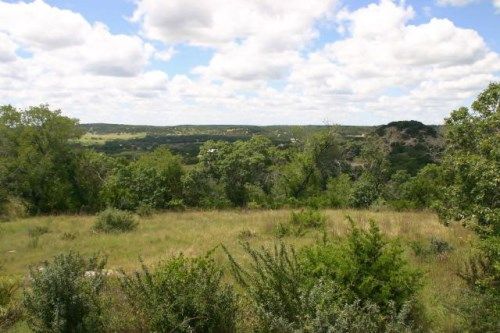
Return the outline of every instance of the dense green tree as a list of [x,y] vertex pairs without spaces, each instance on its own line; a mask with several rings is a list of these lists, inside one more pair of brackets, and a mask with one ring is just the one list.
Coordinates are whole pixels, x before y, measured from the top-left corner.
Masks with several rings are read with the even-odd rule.
[[182,179],[183,200],[185,201],[186,205],[194,207],[211,208],[226,208],[231,206],[232,204],[227,197],[225,191],[224,184],[218,181],[201,167],[197,166],[186,172]]
[[248,201],[248,196],[247,185],[257,185],[266,193],[270,193],[272,187],[273,167],[276,162],[276,150],[271,141],[267,138],[260,136],[255,136],[247,141],[237,141],[232,144],[224,142],[219,142],[209,141],[202,146],[199,156],[200,164],[201,168],[212,178],[223,184],[227,198],[236,206],[244,206]]
[[468,293],[464,293],[463,312],[468,325],[467,330],[475,332],[497,332],[500,319],[498,308],[500,297],[500,142],[500,83],[492,83],[474,101],[471,109],[463,107],[452,112],[446,123],[445,129],[446,149],[441,167],[444,180],[443,197],[438,211],[445,221],[459,220],[472,226],[481,237],[476,253],[469,257],[460,274],[469,287]]
[[345,208],[349,206],[349,201],[351,196],[351,192],[353,187],[353,182],[350,178],[348,174],[342,174],[335,178],[331,178],[327,186],[326,196],[330,207],[339,208]]
[[446,149],[443,164],[444,176],[447,182],[446,193],[446,201],[441,209],[442,216],[446,219],[467,220],[475,225],[481,233],[500,234],[500,128],[500,83],[491,83],[488,88],[479,95],[472,105],[472,110],[464,107],[454,111],[446,121],[445,131]]
[[75,193],[80,204],[80,210],[85,211],[96,211],[103,208],[104,204],[100,197],[100,193],[108,176],[116,165],[116,161],[112,158],[92,150],[83,150],[78,152],[74,170],[75,184]]
[[435,164],[428,164],[420,170],[416,176],[409,179],[404,185],[404,198],[410,202],[411,202],[413,207],[422,209],[423,208],[437,208],[443,199],[443,194],[444,178],[442,166]]
[[6,188],[11,195],[20,197],[27,201],[32,212],[45,212],[71,210],[76,210],[79,204],[74,187],[74,172],[76,157],[71,143],[82,134],[77,125],[77,120],[62,116],[59,110],[52,111],[46,104],[20,111],[10,106],[0,107],[0,153],[2,157],[2,186]]
[[277,186],[278,192],[283,194],[285,197],[295,199],[302,199],[317,195],[322,191],[326,190],[330,179],[338,176],[342,173],[346,173],[350,171],[350,166],[347,160],[348,151],[333,128],[328,131],[318,134],[310,138],[303,149],[292,155],[289,163],[280,169],[280,175]]
[[161,147],[150,153],[142,155],[138,160],[134,161],[127,165],[118,166],[112,174],[107,178],[102,191],[102,198],[107,205],[122,209],[135,209],[142,204],[155,208],[168,208],[173,199],[179,199],[182,192],[181,179],[183,172],[179,157],[172,154],[167,148]]
[[361,175],[361,176],[354,184],[352,190],[349,202],[351,207],[360,208],[366,208],[370,206],[380,195],[380,189],[377,178],[370,173],[366,172]]

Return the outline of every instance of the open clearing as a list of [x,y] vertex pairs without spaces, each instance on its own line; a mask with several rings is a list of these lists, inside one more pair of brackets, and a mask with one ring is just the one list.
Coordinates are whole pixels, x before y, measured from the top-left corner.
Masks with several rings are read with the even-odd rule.
[[[274,234],[275,224],[288,222],[291,210],[249,210],[166,212],[154,215],[149,218],[141,218],[138,228],[134,232],[119,234],[101,234],[93,231],[95,216],[52,216],[28,218],[0,224],[0,243],[1,263],[4,274],[19,277],[25,276],[29,268],[60,253],[72,250],[87,254],[100,252],[108,256],[108,268],[133,270],[139,267],[141,258],[148,264],[153,264],[164,258],[181,252],[188,256],[202,254],[223,243],[237,257],[241,258],[243,253],[239,243],[246,240],[255,246],[271,246],[279,241]],[[453,273],[457,269],[459,260],[470,248],[474,235],[460,226],[447,227],[439,223],[436,214],[424,212],[380,212],[349,210],[325,210],[328,219],[326,230],[330,237],[343,236],[349,229],[349,224],[345,217],[349,215],[358,223],[366,226],[369,219],[375,220],[385,234],[392,238],[397,236],[405,248],[408,257],[425,275],[425,284],[420,294],[427,313],[432,313],[433,325],[443,331],[450,330],[455,320],[446,305],[460,295],[461,280]],[[428,244],[432,238],[446,241],[453,247],[452,251],[440,255],[417,256],[412,248],[413,243]],[[323,232],[313,230],[300,237],[291,236],[281,239],[298,247],[323,239]],[[226,265],[228,260],[222,250],[215,250],[215,259]],[[38,237],[29,236],[37,226],[47,231]]]

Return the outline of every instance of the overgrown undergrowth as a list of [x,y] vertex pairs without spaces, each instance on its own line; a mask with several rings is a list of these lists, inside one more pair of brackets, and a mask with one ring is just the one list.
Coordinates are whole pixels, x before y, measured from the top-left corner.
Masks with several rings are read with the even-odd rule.
[[[332,241],[345,239],[351,227],[345,217],[349,214],[357,226],[366,231],[371,218],[376,222],[382,234],[390,239],[398,238],[403,257],[414,267],[422,272],[422,287],[416,295],[431,328],[438,331],[452,331],[461,328],[463,323],[459,315],[449,311],[449,305],[461,297],[462,282],[454,273],[458,262],[469,250],[470,243],[475,237],[460,226],[444,227],[434,214],[422,212],[404,212],[336,211],[332,210],[324,211],[325,218],[324,227],[309,230],[303,234],[292,234],[283,239],[278,239],[275,234],[275,226],[280,223],[287,224],[292,213],[288,210],[270,210],[258,211],[236,210],[232,211],[214,211],[200,212],[196,211],[159,213],[147,218],[141,218],[136,230],[128,233],[97,233],[93,230],[94,216],[66,216],[29,218],[0,224],[0,249],[3,260],[2,275],[24,282],[29,266],[39,267],[43,261],[50,260],[57,254],[72,251],[79,252],[86,257],[98,252],[107,256],[107,269],[117,273],[121,267],[128,273],[140,269],[139,256],[147,267],[154,267],[163,260],[177,256],[181,253],[187,258],[203,255],[220,244],[224,244],[233,257],[244,267],[248,267],[251,263],[240,243],[247,242],[254,248],[271,248],[278,242],[283,241],[299,250],[306,246],[323,243],[326,236]],[[214,251],[213,261],[225,271],[222,279],[225,283],[235,284],[234,278],[229,274],[229,262],[223,251]],[[240,299],[238,304],[241,308],[237,327],[242,328],[242,322],[252,322],[253,311],[244,309],[250,305]],[[373,307],[367,308],[353,300],[343,305],[361,311],[360,315],[368,311],[381,311]],[[123,305],[127,298],[123,295],[105,291],[108,301]],[[30,246],[31,235],[39,225],[50,231],[38,235],[37,247]],[[14,328],[23,331],[23,322]],[[119,288],[119,284],[112,284],[106,288]]]

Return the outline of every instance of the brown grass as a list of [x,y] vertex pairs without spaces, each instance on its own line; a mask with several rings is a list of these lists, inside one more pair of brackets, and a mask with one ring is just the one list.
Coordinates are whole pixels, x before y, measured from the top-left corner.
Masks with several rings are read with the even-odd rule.
[[[291,210],[246,210],[167,212],[154,215],[150,218],[142,218],[136,231],[120,234],[100,234],[93,230],[95,216],[53,216],[28,218],[0,224],[0,262],[2,275],[24,277],[30,266],[36,266],[60,253],[72,250],[87,254],[100,252],[108,256],[108,268],[131,270],[138,268],[140,257],[148,264],[153,264],[164,258],[181,252],[189,256],[203,254],[223,243],[237,258],[245,262],[241,247],[242,234],[251,234],[245,240],[256,246],[270,246],[277,241],[273,231],[276,223],[287,223]],[[435,214],[428,212],[378,212],[355,210],[325,210],[328,219],[326,227],[328,235],[343,236],[349,231],[348,214],[358,224],[366,227],[371,218],[378,223],[382,232],[392,238],[398,237],[405,246],[409,260],[425,273],[425,284],[420,294],[427,313],[438,331],[452,331],[459,319],[451,314],[447,304],[460,296],[462,284],[456,276],[455,271],[474,240],[473,234],[459,226],[446,227],[439,222]],[[427,242],[433,237],[445,240],[456,249],[447,255],[420,258],[414,255],[410,245],[413,242]],[[284,241],[299,247],[312,243],[322,238],[322,231],[311,231],[301,237],[285,237]],[[35,226],[48,226],[49,232],[40,236],[35,245],[28,231]],[[228,260],[222,251],[216,250],[215,259],[226,265]]]

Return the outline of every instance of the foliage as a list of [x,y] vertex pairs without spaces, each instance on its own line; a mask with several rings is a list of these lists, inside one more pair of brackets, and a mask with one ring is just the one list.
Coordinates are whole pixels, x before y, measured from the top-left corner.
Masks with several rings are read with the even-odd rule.
[[327,186],[326,196],[330,207],[337,208],[345,208],[349,206],[349,202],[353,185],[353,183],[350,178],[348,174],[342,174],[335,178],[331,178],[328,183]]
[[289,224],[287,223],[282,223],[280,222],[275,225],[273,230],[274,234],[277,238],[282,238],[291,234],[291,228]]
[[498,235],[500,231],[500,202],[498,196],[498,188],[500,188],[500,139],[500,83],[491,83],[477,98],[472,105],[472,111],[464,107],[454,111],[446,121],[445,131],[446,149],[443,161],[443,170],[447,185],[445,189],[447,204],[442,206],[440,211],[443,218],[450,220],[467,220],[474,224],[480,233]]
[[137,227],[137,222],[134,217],[130,212],[120,210],[113,208],[107,208],[97,216],[94,228],[99,231],[108,232],[125,232],[133,230]]
[[136,209],[136,213],[141,217],[151,217],[152,214],[153,216],[154,210],[150,205],[149,205],[142,203]]
[[307,208],[309,209],[304,209],[297,212],[292,212],[290,218],[290,223],[291,225],[300,229],[319,228],[324,226],[326,222],[327,217],[318,210]]
[[0,203],[0,220],[12,220],[18,218],[22,218],[28,216],[28,207],[26,202],[21,199],[17,197],[13,197],[9,196],[4,201]]
[[28,207],[34,212],[45,212],[75,210],[79,207],[78,197],[75,190],[77,186],[74,176],[74,170],[77,159],[75,152],[71,149],[71,141],[77,139],[82,133],[77,127],[77,121],[63,116],[59,110],[51,111],[46,104],[20,111],[10,106],[0,106],[0,149],[2,156],[0,169],[5,170],[0,173],[0,182],[10,195],[21,198],[29,203]]
[[415,255],[419,257],[424,258],[433,255],[438,256],[446,254],[454,250],[453,246],[449,244],[446,240],[435,237],[431,237],[430,240],[426,240],[425,242],[421,241],[413,241],[410,245]]
[[6,329],[11,326],[20,319],[21,315],[21,310],[15,299],[15,294],[19,287],[19,282],[14,279],[0,276],[0,329]]
[[227,197],[225,191],[224,186],[225,185],[217,181],[200,167],[195,167],[187,172],[182,178],[183,196],[186,204],[193,207],[197,207],[215,209],[213,208],[219,209],[233,206]]
[[82,150],[77,153],[74,171],[75,187],[74,192],[78,199],[79,207],[78,211],[89,212],[97,212],[105,206],[100,194],[108,177],[116,166],[116,161],[106,155],[90,150]]
[[406,171],[409,175],[414,175],[427,164],[437,162],[440,153],[442,149],[442,145],[435,127],[425,125],[417,121],[396,121],[379,127],[375,130],[375,134],[381,138],[380,144],[385,146],[388,170],[391,174],[400,170]]
[[349,201],[352,207],[361,208],[367,208],[378,198],[380,193],[376,178],[372,175],[368,173],[363,173],[361,177],[354,183]]
[[206,143],[201,147],[199,157],[201,167],[212,179],[216,179],[223,184],[226,196],[234,206],[244,206],[249,200],[247,185],[257,185],[266,193],[270,193],[272,185],[271,179],[272,167],[275,163],[276,153],[271,141],[264,137],[256,136],[247,141],[237,141],[232,144],[224,142],[216,142],[210,141]]
[[30,269],[30,285],[24,292],[23,304],[26,312],[26,319],[30,329],[36,332],[97,332],[103,330],[103,322],[100,295],[106,279],[101,272],[105,265],[105,261],[97,256],[86,259],[79,254],[70,252],[55,257],[51,263],[45,263],[40,267]]
[[444,181],[443,190],[443,199],[438,208],[441,217],[447,222],[455,220],[471,225],[481,238],[475,253],[469,257],[459,274],[466,282],[469,288],[467,301],[462,305],[463,313],[469,324],[468,331],[497,331],[500,318],[498,307],[500,295],[500,201],[498,196],[500,185],[500,117],[500,83],[491,83],[488,87],[481,93],[473,103],[471,109],[463,107],[452,112],[446,123],[445,129],[446,149],[441,167]]
[[149,330],[159,332],[234,332],[237,312],[236,297],[231,287],[222,282],[222,272],[210,256],[189,259],[181,255],[159,264],[152,272],[143,264],[142,271],[131,275],[125,275],[122,279],[122,287],[132,307],[142,315]]
[[437,208],[443,200],[443,193],[442,189],[444,185],[443,171],[441,166],[434,164],[429,164],[421,169],[416,176],[409,179],[404,185],[404,198],[411,203],[413,207],[422,209],[423,208]]
[[420,274],[412,269],[403,257],[403,250],[398,243],[386,241],[376,224],[371,220],[369,230],[365,231],[355,226],[351,219],[351,231],[345,243],[340,245],[336,242],[329,242],[325,244],[315,246],[305,250],[303,260],[306,267],[312,278],[328,277],[344,289],[350,300],[358,299],[372,302],[378,306],[384,314],[393,304],[397,310],[401,309],[405,302],[410,301],[420,287]]
[[171,200],[180,196],[182,191],[181,184],[182,168],[179,158],[175,156],[165,148],[159,148],[150,153],[142,155],[137,161],[133,161],[128,165],[118,166],[114,173],[106,179],[102,193],[102,199],[109,205],[121,209],[128,209],[133,210],[142,204],[146,204],[154,208],[168,208],[168,204]]
[[303,150],[292,154],[289,162],[280,171],[277,186],[278,192],[284,194],[286,198],[302,199],[307,198],[320,192],[326,190],[329,179],[339,176],[342,172],[348,172],[350,169],[347,159],[347,150],[334,128],[311,137],[306,144]]
[[234,276],[254,302],[258,312],[263,330],[272,329],[273,321],[278,321],[292,324],[304,322],[306,314],[303,297],[306,292],[302,290],[305,286],[305,276],[299,263],[294,249],[286,247],[283,243],[275,245],[272,251],[262,248],[258,250],[251,248],[248,243],[244,243],[243,248],[250,257],[252,261],[249,271],[242,267],[227,250]]
[[414,297],[420,285],[419,273],[413,271],[402,257],[402,250],[396,243],[388,242],[383,238],[375,224],[372,223],[369,231],[360,230],[353,225],[351,233],[345,243],[329,242],[306,247],[299,253],[282,243],[276,244],[272,250],[264,248],[254,249],[247,242],[242,246],[251,259],[251,264],[245,268],[226,250],[231,263],[234,277],[253,301],[259,318],[259,330],[264,331],[286,332],[295,330],[317,332],[348,331],[407,331],[419,323],[418,311],[414,306]]

